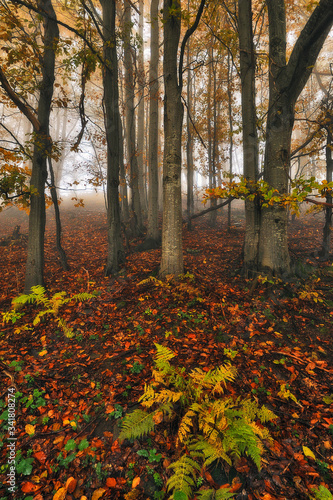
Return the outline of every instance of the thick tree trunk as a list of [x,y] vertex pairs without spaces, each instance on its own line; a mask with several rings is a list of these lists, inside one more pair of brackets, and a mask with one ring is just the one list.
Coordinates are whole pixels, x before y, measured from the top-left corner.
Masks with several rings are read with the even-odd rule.
[[[255,68],[256,64],[253,40],[252,15],[252,9],[251,0],[239,0],[238,4],[239,12],[239,33],[240,55],[240,69],[242,92],[242,113],[243,135],[243,154],[244,176],[250,185],[258,181],[258,149],[257,122],[255,100]],[[244,270],[247,276],[257,269],[260,216],[259,205],[256,199],[252,201],[247,199],[245,202],[245,212],[246,222],[244,246]]]
[[[270,92],[267,122],[264,179],[273,188],[277,189],[281,194],[286,194],[288,189],[288,176],[290,164],[290,153],[291,137],[294,120],[294,110],[296,101],[308,79],[320,51],[333,23],[333,0],[321,0],[311,16],[296,42],[287,65],[286,60],[286,31],[285,4],[284,0],[267,0],[269,23],[269,53],[270,57],[269,76],[269,86]],[[258,267],[268,273],[285,275],[290,273],[290,263],[287,234],[287,209],[278,205],[272,205],[262,209],[259,244]]]
[[119,195],[119,107],[118,84],[118,70],[116,44],[115,23],[115,19],[116,7],[115,0],[100,0],[103,11],[104,59],[105,63],[103,68],[104,106],[104,113],[107,147],[107,203],[108,249],[107,260],[105,270],[105,275],[108,276],[119,271],[120,266],[124,259],[124,255],[121,237],[121,229]]
[[159,0],[151,0],[150,18],[151,26],[150,48],[151,54],[149,70],[149,162],[148,210],[148,219],[147,238],[157,243],[160,238],[159,234],[158,223],[158,154],[159,114],[158,108],[159,104],[158,100],[159,96],[158,70],[159,52],[159,25],[158,18],[159,14],[158,10]]
[[164,135],[165,133],[163,172],[163,218],[162,241],[162,255],[160,272],[161,276],[172,274],[177,276],[183,272],[182,233],[181,181],[181,146],[183,111],[183,106],[181,100],[181,88],[178,83],[177,72],[177,56],[181,22],[180,17],[180,0],[164,0],[163,11],[164,33],[164,54],[163,63],[165,92],[164,109]]
[[31,185],[33,191],[30,202],[28,245],[24,292],[29,293],[32,286],[40,285],[44,286],[44,278],[43,274],[44,262],[44,238],[46,217],[45,204],[45,185],[47,178],[47,157],[50,153],[51,145],[51,140],[49,136],[49,123],[55,76],[55,53],[59,36],[58,26],[56,20],[56,15],[51,0],[38,0],[38,6],[44,14],[44,50],[42,64],[42,77],[38,107],[38,119],[40,126],[39,131],[35,130],[36,138],[32,162]]
[[137,154],[136,141],[136,126],[135,117],[134,94],[133,60],[132,49],[130,44],[131,26],[131,7],[128,1],[124,0],[124,26],[127,34],[124,46],[125,89],[125,107],[126,129],[126,134],[127,154],[130,167],[131,206],[133,221],[131,229],[134,236],[141,235],[143,229],[142,214],[139,190],[139,175]]

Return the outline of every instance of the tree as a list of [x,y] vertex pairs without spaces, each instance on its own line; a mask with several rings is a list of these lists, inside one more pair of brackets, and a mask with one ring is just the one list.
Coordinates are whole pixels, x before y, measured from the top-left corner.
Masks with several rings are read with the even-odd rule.
[[181,179],[181,148],[183,113],[183,105],[181,99],[182,88],[178,78],[178,72],[177,57],[181,25],[181,8],[179,0],[164,0],[163,9],[164,37],[164,50],[163,65],[165,96],[164,101],[164,146],[163,169],[163,215],[162,238],[162,255],[160,272],[161,276],[172,274],[177,276],[183,272],[182,233]]
[[118,79],[118,71],[116,41],[116,7],[115,0],[100,0],[103,11],[103,45],[104,55],[103,78],[105,123],[107,150],[107,213],[108,235],[108,251],[105,271],[105,275],[108,276],[118,271],[120,266],[124,259],[124,255],[121,238],[121,229],[119,195],[119,125],[120,121],[119,112]]
[[132,29],[131,12],[131,4],[126,0],[124,0],[124,27],[126,35],[124,47],[125,88],[125,104],[126,138],[128,161],[130,165],[131,206],[133,221],[131,229],[134,236],[140,235],[143,231],[142,213],[139,189],[139,173],[136,140],[136,121],[134,99],[134,75],[133,52],[131,45],[131,33]]
[[164,48],[163,67],[165,92],[164,105],[164,146],[163,169],[163,215],[162,238],[162,251],[160,275],[165,276],[169,274],[178,275],[183,272],[182,233],[181,171],[181,148],[183,113],[183,105],[181,99],[183,83],[183,60],[187,41],[197,28],[205,5],[205,0],[201,1],[194,23],[186,32],[182,42],[180,53],[179,66],[177,64],[177,58],[181,24],[181,6],[179,0],[164,0],[163,9],[164,37]]
[[44,26],[43,51],[41,67],[42,75],[38,104],[37,117],[38,122],[34,121],[34,149],[33,153],[31,179],[30,183],[33,190],[30,197],[29,228],[25,284],[24,288],[26,293],[30,292],[32,286],[40,285],[44,286],[43,270],[44,266],[44,239],[46,215],[45,208],[45,185],[47,178],[47,157],[51,155],[52,141],[49,135],[49,124],[55,76],[55,54],[59,37],[59,31],[55,12],[51,0],[38,0],[37,5],[43,18]]
[[[256,109],[255,100],[256,96],[255,87],[255,77],[256,61],[253,40],[252,15],[252,0],[238,0],[238,20],[240,63],[241,90],[242,102],[242,120],[243,142],[243,166],[244,176],[248,183],[249,187],[258,180],[258,147],[257,124]],[[251,200],[247,198],[245,202],[245,213],[246,219],[244,249],[244,266],[246,274],[250,273],[257,270],[259,231],[260,213],[257,199]]]
[[[333,0],[321,0],[313,12],[298,38],[287,63],[286,58],[286,23],[285,4],[284,0],[267,0],[269,23],[269,105],[267,117],[264,180],[273,188],[282,193],[288,193],[288,178],[290,159],[291,136],[294,122],[295,103],[307,81],[325,40],[333,24]],[[287,208],[278,204],[262,208],[261,218],[258,257],[258,268],[273,274],[288,274],[290,270],[290,259],[288,250],[287,231]]]
[[149,178],[148,189],[148,217],[147,240],[151,240],[153,245],[156,245],[159,239],[158,218],[158,133],[159,113],[158,109],[159,105],[159,95],[158,66],[159,56],[159,29],[158,10],[159,0],[151,0],[150,17],[151,26],[150,43],[149,87],[149,153],[148,174]]

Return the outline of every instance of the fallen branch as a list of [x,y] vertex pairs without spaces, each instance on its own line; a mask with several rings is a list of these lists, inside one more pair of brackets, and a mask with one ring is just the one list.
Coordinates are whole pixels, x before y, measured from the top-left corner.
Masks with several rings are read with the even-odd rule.
[[201,216],[205,214],[223,207],[224,206],[229,204],[235,199],[237,198],[233,197],[230,197],[224,202],[220,204],[215,206],[216,207],[211,207],[205,210],[204,210],[197,214],[191,216],[189,219],[193,219]]

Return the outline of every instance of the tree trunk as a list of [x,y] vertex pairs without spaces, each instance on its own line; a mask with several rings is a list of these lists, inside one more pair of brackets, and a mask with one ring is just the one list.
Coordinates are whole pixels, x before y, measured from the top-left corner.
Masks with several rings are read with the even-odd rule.
[[56,247],[58,251],[61,264],[64,271],[68,271],[69,267],[65,250],[63,249],[61,241],[62,233],[61,220],[59,207],[58,200],[57,189],[55,183],[55,176],[54,172],[51,158],[49,156],[48,161],[50,176],[51,183],[50,187],[50,191],[55,213],[56,229]]
[[[323,230],[323,234],[322,249],[320,253],[321,260],[325,261],[329,259],[330,252],[331,248],[331,235],[332,213],[332,207],[325,207],[325,224]],[[333,137],[332,133],[329,129],[327,133],[326,156],[326,179],[328,183],[333,181]],[[326,195],[326,202],[331,205],[333,200],[331,194]]]
[[[257,122],[255,100],[255,69],[256,65],[253,41],[252,14],[252,9],[251,0],[239,0],[238,4],[239,12],[239,34],[240,56],[240,65],[242,104],[243,144],[243,153],[244,177],[249,183],[251,189],[251,183],[256,183],[258,179],[258,149]],[[247,276],[257,270],[258,250],[260,219],[260,212],[258,200],[254,199],[253,201],[247,199],[245,202],[245,212],[246,222],[244,248],[244,270]]]
[[183,272],[182,233],[181,181],[181,146],[183,111],[183,106],[181,100],[181,88],[178,83],[177,72],[177,56],[181,25],[180,14],[180,0],[164,0],[163,11],[164,35],[164,50],[163,67],[165,92],[164,109],[164,132],[165,136],[163,166],[163,217],[162,240],[162,255],[160,272],[161,276],[172,274],[177,276]]
[[[192,228],[192,221],[191,217],[194,212],[193,182],[194,174],[193,151],[193,143],[192,126],[190,118],[192,113],[192,99],[193,101],[192,77],[190,67],[190,42],[188,42],[187,51],[187,68],[188,66],[187,75],[187,141],[186,145],[187,165],[187,206],[188,228],[190,231]],[[189,1],[188,3],[188,10],[189,8]]]
[[100,0],[103,12],[104,58],[105,64],[103,68],[104,106],[104,114],[106,134],[107,150],[107,214],[108,236],[108,249],[107,260],[105,270],[105,275],[108,276],[119,271],[120,266],[124,259],[124,255],[121,237],[121,229],[119,195],[119,108],[118,83],[118,70],[116,44],[115,21],[116,7],[115,0]]
[[[269,107],[267,120],[264,179],[272,188],[276,189],[282,194],[286,194],[288,189],[288,176],[290,165],[290,148],[296,100],[307,82],[320,51],[333,23],[333,0],[321,0],[303,29],[296,43],[286,65],[286,31],[285,4],[284,0],[267,0],[269,23],[269,55],[270,59],[269,74]],[[287,209],[277,204],[262,208],[259,244],[258,269],[272,274],[283,275],[290,274],[290,263],[287,234]]]
[[139,28],[138,33],[142,44],[139,49],[138,58],[138,75],[137,79],[138,83],[138,120],[137,143],[138,179],[140,202],[142,212],[145,217],[147,215],[146,194],[146,189],[144,144],[145,118],[145,82],[144,59],[144,37],[143,33],[144,15],[144,4],[143,0],[139,0],[139,9],[140,13],[139,18]]
[[31,194],[30,203],[28,245],[24,292],[29,293],[32,286],[40,285],[44,286],[44,278],[43,274],[44,262],[44,238],[46,217],[45,202],[45,185],[47,178],[47,157],[51,152],[51,140],[49,136],[49,124],[55,76],[55,53],[57,46],[59,35],[59,31],[56,19],[56,15],[51,0],[38,0],[38,6],[45,14],[43,15],[44,23],[44,50],[42,62],[42,79],[40,87],[40,94],[38,104],[38,119],[40,126],[39,130],[34,130],[36,137],[33,154],[31,180],[31,188],[35,191]]
[[149,71],[149,103],[150,107],[149,112],[149,167],[148,206],[148,219],[147,238],[157,243],[159,239],[158,218],[158,154],[159,114],[158,110],[159,104],[158,61],[159,63],[159,29],[158,18],[159,14],[158,10],[159,0],[151,0],[150,18],[151,26],[150,49],[151,53]]
[[[233,126],[232,103],[232,91],[231,87],[232,75],[232,66],[231,62],[230,53],[228,53],[227,60],[228,65],[227,72],[227,83],[228,105],[229,132],[229,174],[232,175],[233,171]],[[231,203],[228,206],[228,221],[227,225],[229,233],[231,229]],[[239,13],[239,20],[241,19],[241,15]],[[243,139],[243,147],[244,145],[244,137]],[[239,11],[241,14],[241,9]]]
[[139,175],[137,154],[136,141],[136,127],[135,118],[134,95],[133,60],[132,49],[130,44],[131,26],[131,7],[128,1],[124,0],[124,27],[127,34],[124,46],[125,89],[125,109],[127,154],[130,167],[131,206],[133,221],[131,229],[134,236],[140,235],[143,230],[142,215],[139,188]]

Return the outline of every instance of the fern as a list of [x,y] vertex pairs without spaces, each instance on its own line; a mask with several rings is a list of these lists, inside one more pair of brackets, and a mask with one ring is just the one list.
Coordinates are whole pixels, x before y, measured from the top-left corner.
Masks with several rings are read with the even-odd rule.
[[119,440],[122,441],[125,439],[138,438],[142,437],[150,432],[154,429],[155,423],[153,419],[155,412],[149,414],[142,410],[138,409],[128,414],[127,414],[122,424],[122,429],[119,436]]
[[224,488],[217,490],[210,489],[208,490],[204,490],[197,492],[197,496],[202,500],[227,500],[234,497],[236,493],[229,492],[229,490]]
[[178,491],[183,492],[189,499],[192,495],[192,491],[196,484],[196,477],[199,471],[200,471],[200,467],[197,462],[187,455],[183,455],[179,460],[171,464],[168,468],[174,470],[174,474],[171,476],[167,482],[167,487],[168,491],[174,490],[174,494]]
[[[236,380],[237,370],[229,364],[223,365],[206,372],[200,368],[195,368],[188,375],[184,369],[171,365],[169,361],[175,357],[175,353],[166,347],[155,343],[156,351],[153,373],[154,383],[145,386],[144,392],[139,401],[146,410],[136,410],[125,417],[119,439],[142,437],[152,431],[157,424],[166,420],[176,413],[180,416],[176,439],[176,443],[182,454],[178,460],[168,467],[174,472],[167,482],[168,491],[173,491],[172,496],[173,500],[191,498],[196,484],[195,480],[201,466],[208,466],[217,459],[225,461],[230,465],[245,454],[249,456],[260,470],[263,450],[262,439],[270,439],[269,431],[261,425],[276,418],[273,412],[265,407],[259,407],[255,400],[228,397],[223,395],[228,383]],[[218,499],[231,498],[232,494],[226,490],[217,491],[207,490],[200,495],[204,499]],[[160,419],[160,412],[164,414]]]
[[[12,310],[2,314],[5,322],[11,321],[13,324],[25,314],[18,312],[24,306],[35,303],[38,306],[42,306],[42,310],[38,312],[33,320],[32,325],[37,326],[43,317],[49,315],[53,316],[59,327],[63,330],[66,337],[70,338],[74,336],[73,329],[68,327],[64,319],[59,316],[59,309],[64,305],[72,301],[83,301],[88,300],[94,296],[93,294],[85,293],[80,293],[71,297],[65,298],[66,294],[64,291],[55,293],[50,299],[46,294],[46,289],[40,285],[31,287],[31,294],[23,294],[13,299],[12,304],[13,305]],[[27,324],[15,330],[17,333],[31,328]]]

